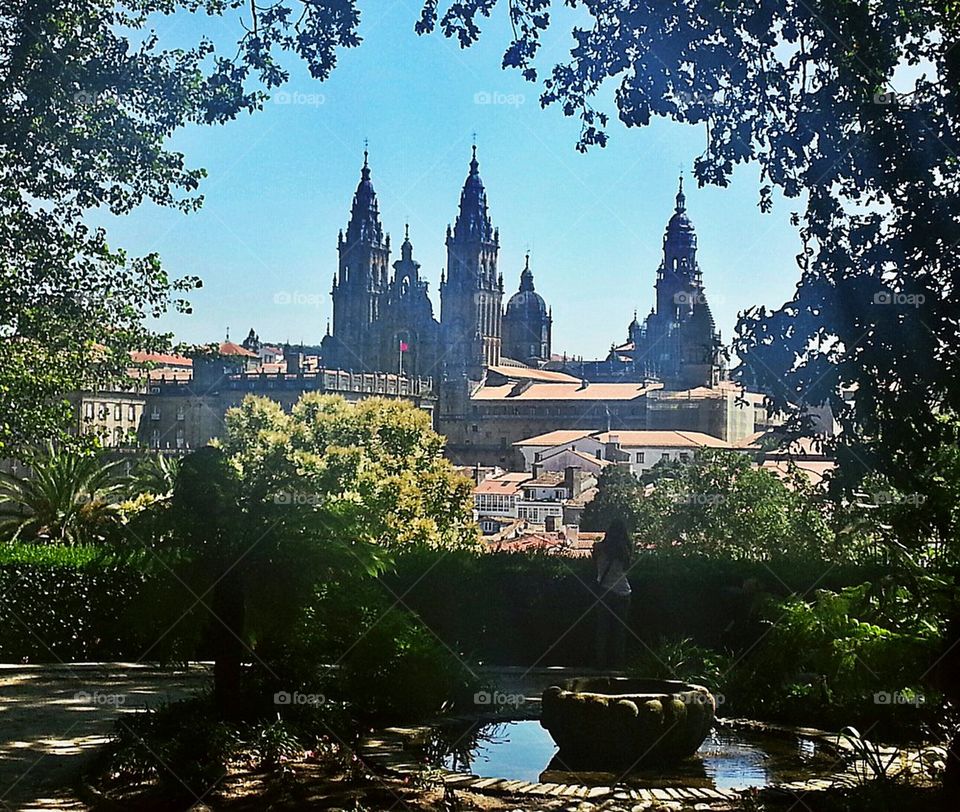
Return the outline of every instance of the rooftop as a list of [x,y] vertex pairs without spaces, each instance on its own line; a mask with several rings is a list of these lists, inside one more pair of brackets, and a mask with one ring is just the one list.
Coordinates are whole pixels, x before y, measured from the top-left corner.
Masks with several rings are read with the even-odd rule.
[[[690,448],[704,447],[717,448],[732,448],[728,442],[704,433],[674,430],[634,430],[612,431],[561,431],[551,432],[515,442],[514,446],[557,448],[559,454],[561,447],[589,437],[602,444],[617,443],[623,447],[667,447]],[[583,454],[584,458],[596,461],[589,454]]]
[[579,451],[566,447],[557,447],[549,454],[540,458],[539,462],[543,462],[557,456],[565,453],[569,453],[585,461],[600,467],[605,467],[614,464],[612,461],[599,458],[594,455]]
[[526,473],[510,472],[501,475],[487,478],[477,485],[474,491],[475,494],[488,494],[511,495],[519,493],[522,485],[532,478],[532,474]]
[[240,356],[252,358],[259,358],[258,354],[251,351],[231,341],[223,341],[219,346],[219,353],[224,356]]
[[497,386],[483,386],[472,395],[472,400],[492,401],[628,401],[640,399],[653,389],[661,388],[661,384],[645,385],[634,383],[594,383],[586,385],[578,382],[572,383],[540,383],[534,382],[523,388],[508,384]]
[[156,364],[175,367],[192,367],[193,363],[192,359],[186,357],[173,354],[157,353],[151,353],[139,351],[131,351],[130,356],[132,361],[137,364]]
[[557,430],[526,439],[513,443],[513,445],[518,446],[528,445],[531,446],[542,446],[550,448],[564,444],[573,442],[590,436],[592,432],[585,430]]
[[[798,460],[794,462],[797,469],[807,477],[812,485],[819,485],[824,482],[825,476],[836,468],[836,463],[830,460]],[[761,463],[761,468],[770,472],[781,478],[788,478],[790,470],[790,462],[783,460],[768,460]]]
[[618,443],[623,447],[669,447],[692,448],[697,447],[720,448],[732,448],[729,442],[723,440],[701,432],[696,432],[673,430],[639,430],[635,431],[616,431],[604,432],[594,435],[599,442],[606,443]]
[[534,368],[523,365],[518,366],[510,365],[490,366],[487,371],[514,380],[527,380],[544,382],[567,383],[575,383],[579,385],[580,379],[565,373]]
[[547,471],[539,474],[537,478],[523,483],[524,487],[554,487],[563,483],[565,479],[564,473],[560,472]]

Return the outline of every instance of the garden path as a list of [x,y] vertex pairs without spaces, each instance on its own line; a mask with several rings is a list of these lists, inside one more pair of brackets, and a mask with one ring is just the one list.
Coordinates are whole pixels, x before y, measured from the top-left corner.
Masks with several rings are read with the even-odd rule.
[[187,670],[173,670],[128,663],[58,665],[0,665],[0,810],[32,810],[41,809],[84,810],[88,808],[77,796],[74,789],[85,766],[96,750],[108,740],[118,715],[180,698],[203,684],[210,672],[205,665],[192,666]]

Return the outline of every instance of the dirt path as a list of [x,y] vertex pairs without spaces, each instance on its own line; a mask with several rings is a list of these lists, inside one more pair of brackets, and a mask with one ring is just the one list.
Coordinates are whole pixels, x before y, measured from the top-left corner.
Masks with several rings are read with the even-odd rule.
[[83,810],[88,808],[75,797],[74,786],[84,766],[96,750],[108,740],[117,715],[182,697],[207,682],[209,672],[205,666],[193,666],[188,670],[165,670],[133,664],[72,664],[60,666],[0,665],[0,810],[23,810],[46,809]]

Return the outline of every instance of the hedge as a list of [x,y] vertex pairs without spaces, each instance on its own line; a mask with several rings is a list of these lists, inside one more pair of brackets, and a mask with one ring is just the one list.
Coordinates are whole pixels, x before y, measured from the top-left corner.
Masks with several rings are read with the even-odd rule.
[[[380,579],[396,611],[413,611],[445,644],[479,662],[494,665],[587,665],[592,657],[595,620],[591,560],[514,553],[476,554],[419,549],[399,555],[393,569]],[[184,588],[128,560],[123,564],[93,548],[40,547],[36,545],[0,544],[0,603],[5,621],[0,624],[0,662],[39,662],[140,659],[146,651],[151,660],[197,658],[205,652],[151,646],[170,625],[158,608],[171,589]],[[870,568],[838,568],[816,562],[787,562],[772,569],[764,563],[708,560],[645,555],[630,571],[633,594],[630,622],[637,637],[652,644],[661,638],[688,637],[702,645],[720,649],[747,650],[763,631],[753,611],[761,593],[786,594],[820,588],[837,589],[881,575]],[[164,643],[172,644],[178,635],[165,635]]]

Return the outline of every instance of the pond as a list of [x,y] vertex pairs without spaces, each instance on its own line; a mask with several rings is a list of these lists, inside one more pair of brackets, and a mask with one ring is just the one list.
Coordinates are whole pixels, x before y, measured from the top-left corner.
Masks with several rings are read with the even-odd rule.
[[450,728],[441,730],[429,749],[433,761],[451,770],[473,773],[479,776],[538,782],[606,785],[624,783],[640,788],[673,787],[680,786],[736,790],[828,776],[843,768],[843,762],[818,740],[801,736],[786,738],[746,731],[714,730],[693,757],[667,767],[635,769],[626,774],[574,771],[564,764],[550,735],[535,719],[481,724],[465,729]]

